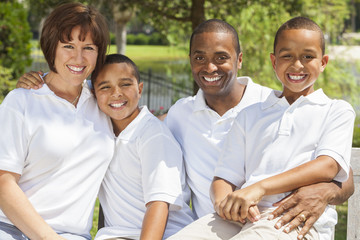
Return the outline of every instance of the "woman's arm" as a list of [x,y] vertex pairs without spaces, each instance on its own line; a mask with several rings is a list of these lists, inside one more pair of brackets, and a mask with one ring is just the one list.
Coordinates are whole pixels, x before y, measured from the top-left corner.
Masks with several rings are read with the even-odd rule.
[[57,234],[42,218],[36,211],[24,193],[20,188],[17,183],[21,175],[1,170],[0,171],[0,205],[1,209],[11,222],[18,228],[28,237],[35,240],[39,239],[64,239]]
[[165,202],[159,201],[152,201],[154,202],[149,202],[146,206],[147,208],[143,221],[141,234],[140,239],[143,240],[161,240],[163,236],[167,222],[169,210],[169,204]]

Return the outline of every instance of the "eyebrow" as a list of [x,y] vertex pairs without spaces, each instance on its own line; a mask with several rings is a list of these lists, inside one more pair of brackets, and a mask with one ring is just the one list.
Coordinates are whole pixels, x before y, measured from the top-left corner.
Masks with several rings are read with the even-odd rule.
[[[283,52],[290,51],[292,50],[289,48],[283,48],[279,50],[279,54]],[[307,48],[309,49],[304,49],[305,52],[316,52],[316,50],[311,48]]]
[[[206,52],[205,51],[195,50],[193,54],[206,54]],[[219,52],[215,52],[215,54],[220,55],[220,54],[224,54],[229,55],[229,53],[224,51],[217,51]]]

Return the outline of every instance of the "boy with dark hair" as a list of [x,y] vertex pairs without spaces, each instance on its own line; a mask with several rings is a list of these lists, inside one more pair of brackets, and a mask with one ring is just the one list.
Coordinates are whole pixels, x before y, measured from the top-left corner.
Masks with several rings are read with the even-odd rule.
[[186,191],[185,174],[183,167],[181,149],[171,133],[164,124],[148,111],[146,105],[140,108],[138,104],[142,92],[143,84],[140,80],[139,73],[135,64],[128,57],[118,54],[107,55],[104,66],[99,72],[95,72],[92,81],[97,102],[100,109],[111,118],[116,140],[115,153],[103,181],[99,194],[99,199],[104,212],[105,222],[105,227],[100,229],[96,235],[96,239],[160,239],[168,237],[193,221],[191,210],[184,201],[183,190]]

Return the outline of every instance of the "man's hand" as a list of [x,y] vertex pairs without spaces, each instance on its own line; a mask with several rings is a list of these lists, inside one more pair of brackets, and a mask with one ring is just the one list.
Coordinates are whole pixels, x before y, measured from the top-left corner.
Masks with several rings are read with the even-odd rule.
[[44,75],[42,71],[34,72],[36,71],[32,71],[22,75],[19,79],[16,85],[16,88],[34,89],[38,89],[41,88],[44,83],[43,79],[40,76]]
[[354,190],[352,169],[350,170],[349,179],[342,184],[334,181],[329,183],[319,183],[308,186],[301,187],[286,198],[275,204],[278,208],[273,211],[269,218],[270,219],[283,215],[274,227],[278,229],[285,225],[287,225],[284,231],[289,232],[303,223],[305,224],[299,233],[298,239],[302,239],[317,220],[322,214],[328,204],[340,204],[348,199],[352,194]]

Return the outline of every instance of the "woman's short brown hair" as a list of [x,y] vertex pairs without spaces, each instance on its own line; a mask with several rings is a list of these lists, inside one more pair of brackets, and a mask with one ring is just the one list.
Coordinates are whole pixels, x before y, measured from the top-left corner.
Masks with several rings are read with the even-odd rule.
[[55,59],[55,55],[58,42],[67,42],[71,41],[71,32],[74,27],[80,26],[81,30],[79,38],[81,41],[85,40],[86,34],[90,32],[93,42],[98,48],[98,55],[95,69],[100,68],[104,62],[108,44],[109,46],[109,33],[106,21],[105,19],[95,8],[78,3],[68,3],[59,6],[52,11],[45,21],[42,30],[40,41],[40,46],[51,71],[57,72],[54,65]]

